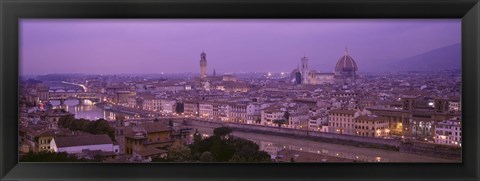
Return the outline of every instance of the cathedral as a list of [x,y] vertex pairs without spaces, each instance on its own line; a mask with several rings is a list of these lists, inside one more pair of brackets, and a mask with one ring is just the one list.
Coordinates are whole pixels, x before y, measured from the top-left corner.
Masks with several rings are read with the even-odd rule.
[[296,84],[311,84],[334,83],[342,83],[352,85],[354,85],[359,77],[357,73],[358,71],[358,67],[355,61],[349,54],[347,48],[346,48],[343,55],[337,62],[333,73],[321,73],[315,70],[310,70],[308,64],[309,60],[306,56],[302,57],[299,66],[291,72],[291,81]]

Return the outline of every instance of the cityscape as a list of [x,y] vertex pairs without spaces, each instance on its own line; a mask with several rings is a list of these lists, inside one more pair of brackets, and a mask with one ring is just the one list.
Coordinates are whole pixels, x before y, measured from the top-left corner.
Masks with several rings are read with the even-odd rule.
[[[460,163],[462,147],[462,121],[460,20],[400,20],[394,21],[372,20],[304,20],[296,22],[291,20],[162,20],[157,21],[125,20],[64,21],[60,20],[23,20],[22,25],[19,100],[19,162],[94,162],[117,163],[196,162],[295,162],[419,162]],[[314,32],[324,40],[336,37],[343,40],[325,51],[311,46],[325,47],[330,41],[316,42],[321,45],[312,45],[309,39],[299,43],[296,39],[302,39]],[[379,52],[371,56],[369,45],[359,45],[367,38]],[[167,46],[154,51],[147,51],[154,41],[158,41],[158,47]],[[362,34],[366,35],[346,40],[340,37]],[[198,33],[213,38],[196,37]],[[207,34],[202,33],[201,27],[209,30]],[[227,42],[243,43],[239,45],[231,45]],[[399,35],[391,34],[392,28]],[[217,42],[218,36],[225,42]],[[130,42],[125,45],[118,42]]]

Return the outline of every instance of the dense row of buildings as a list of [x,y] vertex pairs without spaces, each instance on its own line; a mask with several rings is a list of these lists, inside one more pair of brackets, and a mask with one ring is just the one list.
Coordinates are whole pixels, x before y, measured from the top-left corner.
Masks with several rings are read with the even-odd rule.
[[156,122],[152,119],[136,120],[125,120],[125,116],[117,116],[116,120],[108,123],[114,132],[113,138],[106,134],[93,134],[79,130],[72,130],[72,128],[66,128],[59,126],[58,121],[66,116],[73,116],[72,114],[61,109],[47,109],[43,110],[33,109],[22,109],[19,128],[19,151],[21,155],[30,152],[40,152],[44,151],[57,152],[65,152],[79,158],[91,160],[98,159],[108,162],[150,162],[154,157],[164,158],[167,156],[168,148],[174,144],[189,144],[191,141],[191,129],[178,126],[169,125],[164,121],[160,121]]
[[[68,80],[86,86],[88,92],[98,94],[98,101],[131,109],[159,113],[149,118],[151,120],[158,115],[267,126],[271,126],[368,137],[408,139],[457,146],[461,146],[461,75],[459,71],[442,70],[436,71],[392,73],[365,73],[359,76],[357,63],[346,50],[344,54],[337,62],[332,73],[321,73],[310,68],[308,57],[302,57],[299,66],[290,73],[258,73],[236,74],[207,74],[207,63],[206,54],[202,52],[200,58],[200,74],[187,74],[148,78],[140,76],[113,76],[79,77]],[[156,123],[141,123],[122,122],[123,118],[111,122],[119,139],[105,147],[104,151],[120,154],[134,155],[138,158],[148,159],[149,154],[165,154],[165,148],[183,137],[181,131]],[[34,138],[49,133],[37,130],[61,129],[54,126],[55,122],[48,121],[49,113],[37,116],[38,111],[23,114],[20,122],[29,122],[21,132],[23,139],[37,142]],[[22,84],[20,98],[30,106],[24,105],[26,110],[33,107],[38,107],[49,101],[49,94],[57,93],[43,83],[26,81]],[[50,136],[37,143],[37,150],[53,149],[59,151],[58,145],[55,136]],[[67,136],[82,135],[82,133],[60,131]],[[35,127],[43,124],[43,129]]]

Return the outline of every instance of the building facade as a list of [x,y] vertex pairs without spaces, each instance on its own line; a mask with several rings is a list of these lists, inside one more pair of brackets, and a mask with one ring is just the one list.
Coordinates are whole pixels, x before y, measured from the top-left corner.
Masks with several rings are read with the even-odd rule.
[[362,115],[364,116],[359,116],[354,119],[355,127],[355,131],[356,129],[355,135],[359,136],[374,137],[384,137],[388,136],[390,132],[389,127],[389,123],[387,119],[383,117],[374,116],[368,115]]
[[461,120],[450,119],[452,120],[447,120],[440,122],[435,125],[435,143],[440,144],[450,145],[457,146],[461,146],[462,140],[462,131]]

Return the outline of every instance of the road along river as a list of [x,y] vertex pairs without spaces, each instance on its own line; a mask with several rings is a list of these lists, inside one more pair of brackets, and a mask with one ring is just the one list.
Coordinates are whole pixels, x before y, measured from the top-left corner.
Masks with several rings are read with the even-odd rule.
[[[364,162],[422,162],[426,163],[437,162],[459,162],[456,160],[452,160],[425,156],[395,151],[371,148],[364,148],[345,145],[334,144],[288,137],[275,135],[253,133],[251,132],[245,132],[235,131],[231,134],[235,136],[256,142],[260,147],[260,149],[267,152],[275,157],[278,153],[284,149],[288,150],[313,153],[320,155],[324,155]],[[202,127],[197,125],[192,128],[197,129],[205,136],[210,136],[213,132],[213,128],[209,127]]]

